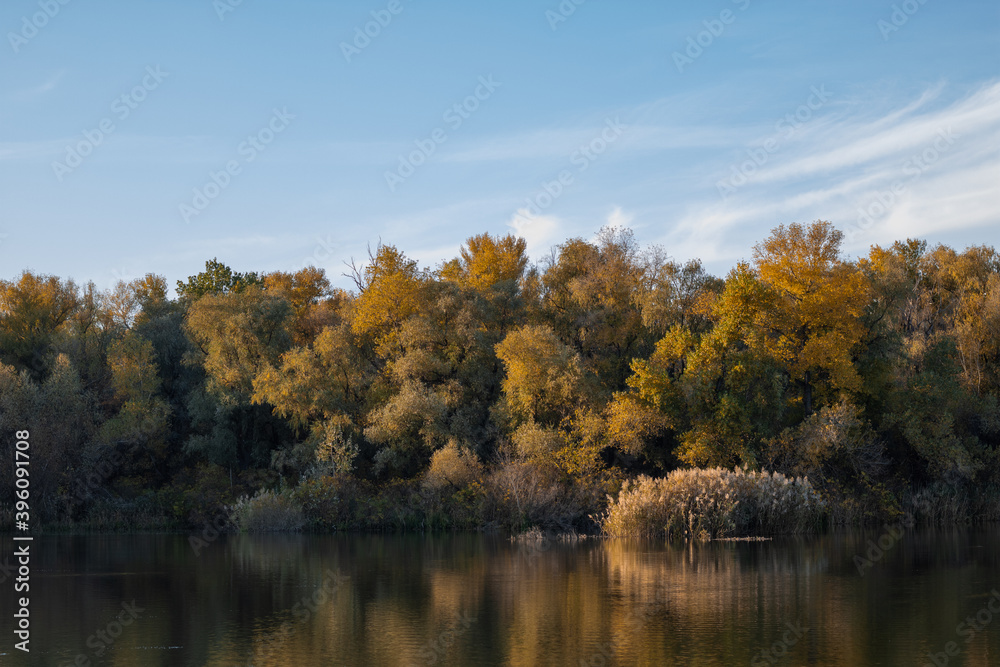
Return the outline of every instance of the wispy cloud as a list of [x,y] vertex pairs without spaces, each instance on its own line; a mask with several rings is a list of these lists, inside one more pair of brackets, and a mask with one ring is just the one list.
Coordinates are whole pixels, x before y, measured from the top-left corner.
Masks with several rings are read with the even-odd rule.
[[30,102],[56,89],[59,83],[67,71],[59,70],[38,85],[28,89],[14,91],[10,93],[10,99],[16,102],[23,103]]
[[[944,86],[932,86],[916,99],[897,104],[879,114],[867,113],[852,103],[853,113],[830,113],[807,125],[733,194],[723,201],[717,196],[690,201],[683,216],[668,235],[669,243],[707,258],[737,258],[744,255],[748,229],[759,235],[781,223],[826,218],[849,233],[846,251],[863,254],[869,245],[912,236],[927,236],[962,228],[1000,224],[1000,82],[989,82],[961,99],[944,100]],[[715,172],[699,170],[705,180],[698,191],[717,193],[714,181],[728,176],[722,164]]]

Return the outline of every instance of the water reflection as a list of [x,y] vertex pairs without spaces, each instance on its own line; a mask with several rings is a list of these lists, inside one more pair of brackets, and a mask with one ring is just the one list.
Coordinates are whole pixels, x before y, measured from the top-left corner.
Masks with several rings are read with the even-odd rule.
[[[864,558],[883,531],[857,532],[763,542],[720,542],[679,545],[605,540],[519,544],[484,536],[349,536],[223,537],[195,553],[186,536],[49,536],[35,540],[31,586],[32,652],[27,657],[13,650],[13,640],[5,640],[0,661],[5,665],[403,665],[931,665],[929,654],[946,657],[949,665],[1000,665],[1000,616],[993,622],[989,596],[1000,586],[1000,530],[990,529],[909,531],[860,573],[856,557]],[[13,580],[0,583],[5,609],[0,624],[3,637],[12,638]],[[134,623],[122,624],[123,604],[134,605]],[[1,539],[0,563],[13,552],[10,539]],[[959,625],[985,608],[975,627]]]

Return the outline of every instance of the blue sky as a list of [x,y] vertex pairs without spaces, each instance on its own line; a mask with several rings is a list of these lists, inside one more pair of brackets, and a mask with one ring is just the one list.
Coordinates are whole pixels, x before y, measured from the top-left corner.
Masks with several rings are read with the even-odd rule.
[[174,282],[198,271],[214,256],[238,270],[293,270],[307,263],[324,267],[336,285],[349,286],[343,262],[365,257],[368,244],[391,242],[429,267],[453,256],[467,236],[481,232],[522,234],[536,259],[570,236],[590,237],[604,224],[628,225],[641,243],[658,243],[679,260],[697,257],[722,276],[777,224],[827,219],[846,232],[848,255],[910,236],[959,247],[1000,242],[1000,3],[983,1],[699,2],[519,1],[485,3],[418,0],[346,2],[237,0],[115,1],[4,0],[0,13],[0,278],[12,278],[25,268],[107,286],[153,271]]

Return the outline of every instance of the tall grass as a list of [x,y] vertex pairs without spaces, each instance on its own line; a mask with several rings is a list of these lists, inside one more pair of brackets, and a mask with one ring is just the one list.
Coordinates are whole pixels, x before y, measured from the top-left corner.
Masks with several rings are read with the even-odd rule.
[[602,522],[605,534],[618,537],[653,537],[705,539],[747,535],[767,535],[804,532],[818,527],[823,513],[823,504],[806,478],[790,478],[778,473],[735,471],[717,468],[677,470],[662,478],[641,477],[623,486],[617,498],[609,498],[609,509]]
[[231,509],[231,515],[236,528],[241,532],[255,533],[262,532],[299,531],[305,523],[302,507],[287,494],[261,490],[254,497],[242,496]]

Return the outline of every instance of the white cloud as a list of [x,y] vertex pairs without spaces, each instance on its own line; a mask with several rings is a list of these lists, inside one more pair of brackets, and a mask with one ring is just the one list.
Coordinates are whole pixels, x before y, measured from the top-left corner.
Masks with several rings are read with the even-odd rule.
[[624,212],[620,206],[615,206],[607,218],[606,225],[617,229],[629,227],[634,218],[633,214]]
[[526,208],[517,210],[507,223],[516,235],[525,239],[528,254],[534,257],[538,257],[547,253],[553,244],[563,240],[560,236],[562,224],[558,217],[550,215],[534,214]]

